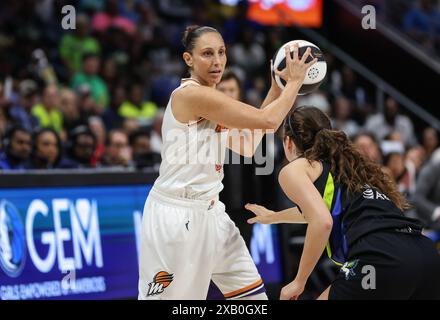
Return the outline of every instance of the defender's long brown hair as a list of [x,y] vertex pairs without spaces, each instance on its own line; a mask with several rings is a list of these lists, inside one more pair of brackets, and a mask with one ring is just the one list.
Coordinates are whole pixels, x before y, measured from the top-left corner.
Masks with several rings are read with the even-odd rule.
[[386,174],[382,171],[380,166],[358,152],[356,148],[343,131],[332,130],[330,120],[322,111],[315,107],[307,107],[295,108],[286,118],[284,126],[285,137],[288,136],[292,138],[297,150],[298,155],[305,158],[310,161],[325,161],[331,164],[331,171],[337,181],[347,186],[349,192],[362,192],[363,187],[367,184],[388,196],[393,203],[401,210],[409,208],[408,203],[404,197],[397,189],[394,181]]

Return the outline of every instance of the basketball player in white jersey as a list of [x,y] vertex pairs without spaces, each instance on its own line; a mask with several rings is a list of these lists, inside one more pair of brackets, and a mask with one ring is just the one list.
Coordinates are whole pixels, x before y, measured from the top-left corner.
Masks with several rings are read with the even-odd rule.
[[[221,190],[223,174],[221,161],[227,144],[228,128],[276,130],[291,109],[305,77],[306,70],[317,60],[305,64],[309,51],[299,60],[297,47],[292,47],[293,58],[287,53],[286,68],[282,71],[275,71],[288,82],[282,93],[270,90],[263,104],[264,108],[258,109],[233,99],[215,89],[216,84],[220,82],[227,61],[225,44],[219,32],[212,27],[187,27],[183,41],[185,50],[183,58],[190,71],[190,79],[182,79],[182,84],[172,93],[164,115],[162,128],[163,146],[159,176],[146,200],[143,214],[139,263],[139,299],[206,299],[211,278],[227,299],[267,299],[262,280],[239,232],[225,211],[225,206],[218,199]],[[207,154],[218,155],[205,160]]]

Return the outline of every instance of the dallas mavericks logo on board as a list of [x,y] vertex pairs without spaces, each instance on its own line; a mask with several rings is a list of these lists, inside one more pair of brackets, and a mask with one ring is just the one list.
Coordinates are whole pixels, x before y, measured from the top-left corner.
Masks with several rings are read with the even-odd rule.
[[16,277],[20,275],[23,269],[25,261],[26,250],[24,226],[19,213],[15,206],[7,200],[1,200],[0,203],[0,267],[9,277]]

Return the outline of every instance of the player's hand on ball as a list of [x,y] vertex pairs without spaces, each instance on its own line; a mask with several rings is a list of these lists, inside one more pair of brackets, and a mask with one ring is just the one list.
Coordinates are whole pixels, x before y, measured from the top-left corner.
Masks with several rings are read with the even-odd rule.
[[[304,81],[306,74],[306,72],[310,66],[314,64],[318,61],[316,58],[308,63],[305,62],[311,52],[310,46],[306,51],[300,59],[298,55],[299,49],[298,44],[294,44],[293,47],[285,46],[286,64],[286,68],[281,71],[276,69],[274,71],[277,75],[287,82],[292,81],[302,84]],[[290,51],[293,50],[293,59],[290,52]]]
[[280,300],[297,300],[304,290],[305,284],[302,283],[298,281],[295,280],[290,283],[282,288],[280,295]]
[[256,216],[246,221],[250,224],[258,223],[265,224],[272,224],[276,222],[274,218],[275,218],[275,212],[264,207],[256,204],[246,204],[245,207],[248,210],[254,213],[255,215]]

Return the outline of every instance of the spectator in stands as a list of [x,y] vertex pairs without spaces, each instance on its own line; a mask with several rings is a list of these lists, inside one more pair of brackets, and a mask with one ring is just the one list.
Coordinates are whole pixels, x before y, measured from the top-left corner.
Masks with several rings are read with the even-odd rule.
[[28,165],[28,164],[32,149],[32,137],[30,132],[24,128],[19,126],[13,126],[6,132],[2,140],[2,151],[0,154],[0,170],[6,171],[17,170],[24,170]]
[[382,164],[382,156],[378,142],[376,138],[372,133],[366,132],[362,132],[352,137],[352,140],[358,149],[360,153],[367,157],[371,160],[379,164]]
[[161,131],[164,114],[164,110],[162,109],[163,110],[159,110],[157,114],[153,123],[151,134],[151,145],[152,151],[159,153],[161,153],[162,147],[162,131]]
[[76,93],[78,100],[79,109],[80,115],[80,120],[82,124],[87,123],[87,119],[92,116],[101,115],[102,109],[94,100],[91,93],[91,89],[88,84],[83,84],[77,88]]
[[431,229],[440,230],[440,162],[428,162],[422,169],[417,180],[416,191],[415,190],[414,202],[419,218]]
[[376,135],[377,139],[382,140],[386,136],[394,131],[399,133],[405,146],[412,146],[418,143],[417,142],[414,132],[413,125],[411,121],[407,116],[400,114],[399,110],[399,106],[397,102],[392,97],[388,97],[385,102],[385,107],[384,114],[381,113],[370,116],[367,120],[365,127],[366,130],[372,132]]
[[98,116],[93,116],[88,119],[88,125],[90,129],[94,135],[96,139],[96,145],[93,157],[91,162],[93,167],[94,167],[100,162],[105,150],[106,130],[103,120]]
[[76,29],[74,29],[73,33],[67,33],[62,37],[59,48],[59,53],[62,60],[69,70],[71,75],[82,70],[82,63],[84,54],[88,53],[91,54],[100,54],[100,44],[94,37],[90,35],[89,27],[90,23],[88,16],[84,14],[78,14],[76,18]]
[[101,165],[105,167],[133,167],[132,157],[132,153],[131,148],[128,142],[128,138],[126,133],[122,130],[116,129],[112,129],[107,135],[105,150],[101,160]]
[[416,173],[415,168],[411,163],[406,161],[405,150],[402,142],[398,141],[386,140],[382,142],[383,164],[385,166],[385,170],[393,179],[396,183],[399,191],[407,197],[411,195],[415,191],[416,177]]
[[78,97],[75,92],[69,89],[62,89],[60,93],[60,109],[62,113],[63,117],[63,129],[67,132],[69,132],[75,128],[82,124],[81,116],[80,114]]
[[429,49],[433,49],[440,44],[440,12],[435,5],[435,0],[418,0],[415,6],[407,12],[403,20],[403,31],[405,32],[424,46]]
[[79,168],[89,168],[93,167],[92,162],[93,157],[96,147],[96,139],[91,130],[85,125],[81,125],[76,128],[70,133],[70,137],[69,139],[70,145],[68,149],[68,161],[72,163],[72,167]]
[[127,118],[123,120],[121,128],[127,135],[128,137],[132,134],[141,129],[141,124],[139,120],[135,118]]
[[[417,179],[421,169],[425,163],[426,161],[426,154],[424,148],[420,145],[416,145],[418,146],[413,147],[408,150],[407,151],[405,157],[405,163],[407,168],[413,176]],[[412,191],[415,191],[415,187],[414,185],[414,190]]]
[[65,168],[71,168],[75,166],[70,162],[64,159],[62,153],[60,136],[52,129],[48,128],[43,128],[35,133],[33,137],[33,147],[31,159],[28,169],[42,169]]
[[130,89],[130,94],[129,99],[123,102],[119,109],[119,115],[124,118],[133,119],[137,119],[141,125],[151,125],[153,121],[157,111],[157,106],[154,102],[148,101],[144,98],[144,89],[142,83],[133,83]]
[[[8,124],[8,120],[5,114],[5,110],[2,108],[0,108],[0,138],[3,137],[6,131]],[[1,142],[0,144],[0,150],[2,147]]]
[[426,157],[429,159],[433,153],[439,146],[438,134],[436,130],[432,127],[428,127],[423,130],[422,144],[424,149],[426,153]]
[[118,84],[114,89],[111,95],[112,95],[109,107],[105,111],[102,115],[107,130],[112,130],[110,129],[121,127],[123,119],[118,112],[119,108],[126,99],[127,94],[126,93],[126,89],[123,84]]
[[20,126],[24,128],[30,132],[37,130],[39,126],[39,121],[31,112],[33,106],[37,103],[38,95],[38,87],[36,82],[29,79],[27,79],[20,82],[18,89],[18,98],[16,103],[12,104],[8,111],[9,117],[14,124]]
[[330,104],[327,96],[324,92],[320,90],[317,90],[309,94],[301,96],[298,96],[296,104],[296,106],[314,106],[316,107],[329,116],[331,115]]
[[239,41],[232,45],[229,51],[229,55],[231,60],[235,64],[241,68],[248,74],[251,79],[256,75],[261,74],[261,69],[266,62],[266,57],[265,52],[262,46],[255,38],[255,31],[249,28],[245,28],[242,32],[240,41]]
[[100,57],[96,54],[88,53],[83,55],[83,63],[82,70],[74,75],[71,81],[71,87],[75,90],[84,85],[86,85],[89,87],[92,99],[96,103],[98,107],[96,111],[102,113],[109,103],[109,95],[107,86],[100,76],[98,74],[100,67]]
[[161,155],[151,150],[150,135],[149,131],[143,130],[138,130],[130,136],[130,144],[132,151],[132,156],[134,164],[136,168],[140,169],[148,167],[154,168],[158,170],[161,162]]
[[351,103],[348,99],[343,96],[339,96],[334,102],[332,122],[332,127],[337,130],[341,130],[345,132],[348,137],[351,137],[357,134],[359,130],[359,126],[356,122],[352,120],[352,107]]
[[50,128],[54,129],[58,133],[60,133],[63,127],[63,116],[60,110],[60,98],[59,91],[56,85],[51,84],[51,85],[46,86],[43,92],[42,99],[41,103],[36,104],[32,109],[32,114],[38,119],[40,127],[45,128]]
[[258,76],[253,79],[251,87],[246,91],[245,101],[250,104],[254,106],[260,106],[262,103],[265,96],[266,85],[264,77]]
[[338,96],[341,95],[354,102],[356,107],[358,108],[358,111],[362,113],[364,117],[371,112],[372,107],[368,103],[368,99],[366,91],[364,87],[360,84],[357,76],[355,72],[348,66],[344,66],[342,69],[340,87],[336,92],[339,92]]
[[100,32],[104,32],[111,28],[117,28],[123,30],[128,34],[133,34],[136,30],[136,25],[130,20],[120,14],[118,8],[118,0],[107,0],[104,11],[97,12],[92,19],[92,26],[93,30]]

